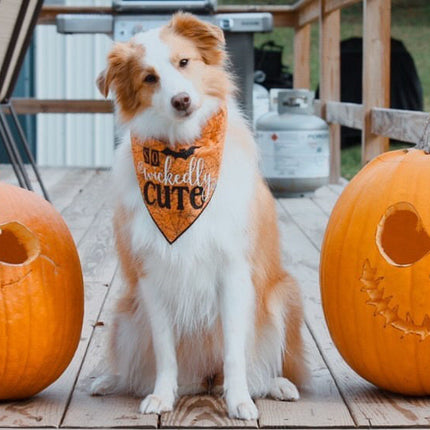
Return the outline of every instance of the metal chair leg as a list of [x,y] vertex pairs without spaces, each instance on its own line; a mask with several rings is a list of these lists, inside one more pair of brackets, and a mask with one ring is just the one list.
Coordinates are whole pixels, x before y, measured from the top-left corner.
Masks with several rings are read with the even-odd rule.
[[3,126],[6,136],[9,141],[10,147],[14,155],[15,160],[16,164],[22,175],[24,181],[25,187],[29,190],[34,191],[32,186],[21,157],[15,143],[10,129],[4,112],[3,107],[0,111],[0,121],[2,122]]
[[12,103],[9,103],[9,109],[16,128],[20,136],[23,146],[24,150],[36,176],[38,182],[44,196],[47,201],[50,201],[48,194],[42,180],[41,176],[29,147],[28,142],[26,138],[23,130],[17,116],[16,112],[13,107]]
[[0,120],[0,135],[4,144],[5,149],[15,174],[18,180],[19,186],[23,188],[25,188],[25,184],[21,173],[18,169],[17,166],[17,162],[14,156],[14,154],[10,146],[10,143],[6,135],[2,122]]

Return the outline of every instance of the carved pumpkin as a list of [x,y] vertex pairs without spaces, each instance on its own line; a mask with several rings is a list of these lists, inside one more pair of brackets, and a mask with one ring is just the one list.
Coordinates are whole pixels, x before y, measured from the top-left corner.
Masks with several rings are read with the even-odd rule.
[[0,396],[0,400],[24,398],[31,396],[42,390],[58,378],[72,359],[80,338],[83,315],[83,287],[82,274],[78,254],[72,238],[62,218],[50,204],[34,193],[15,187],[0,183]]
[[413,149],[388,152],[374,159],[347,186],[337,202],[329,221],[322,249],[320,275],[323,308],[330,333],[341,355],[356,372],[379,387],[404,394],[419,395],[430,394],[430,173],[430,155],[421,150]]

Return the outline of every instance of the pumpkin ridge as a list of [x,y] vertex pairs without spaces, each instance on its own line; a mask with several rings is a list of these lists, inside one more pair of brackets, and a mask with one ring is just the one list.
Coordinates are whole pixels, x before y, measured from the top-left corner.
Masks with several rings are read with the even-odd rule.
[[377,307],[376,308],[374,315],[380,315],[385,318],[385,324],[401,331],[405,335],[412,334],[420,336],[422,342],[423,341],[430,336],[430,316],[426,313],[421,324],[419,326],[408,312],[405,319],[399,317],[398,312],[399,308],[398,305],[390,308],[389,304],[393,296],[384,297],[384,289],[379,286],[384,277],[377,277],[377,268],[372,267],[369,260],[366,259],[360,279],[362,286],[361,291],[366,292],[371,300],[366,301],[366,304]]

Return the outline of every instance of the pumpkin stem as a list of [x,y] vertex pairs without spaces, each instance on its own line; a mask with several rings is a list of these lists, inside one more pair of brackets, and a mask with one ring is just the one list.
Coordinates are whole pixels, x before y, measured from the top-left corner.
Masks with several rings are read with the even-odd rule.
[[430,154],[430,113],[427,119],[426,124],[424,128],[423,133],[419,141],[416,146],[416,150],[417,149],[423,150],[426,154]]
[[38,240],[34,234],[27,228],[23,225],[17,222],[11,222],[6,224],[0,225],[0,264],[4,264],[21,265],[33,261],[40,253],[40,245]]

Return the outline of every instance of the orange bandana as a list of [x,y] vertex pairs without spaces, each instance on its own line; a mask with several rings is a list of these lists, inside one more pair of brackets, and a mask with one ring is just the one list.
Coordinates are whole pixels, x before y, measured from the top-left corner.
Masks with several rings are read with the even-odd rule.
[[213,195],[219,176],[226,130],[226,109],[222,108],[218,113],[211,118],[205,126],[201,137],[194,142],[192,146],[183,147],[178,151],[171,150],[165,142],[154,139],[142,141],[133,135],[131,139],[133,157],[136,174],[144,202],[153,220],[169,243],[172,243],[188,229],[200,215],[207,206]]

